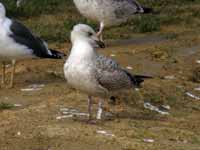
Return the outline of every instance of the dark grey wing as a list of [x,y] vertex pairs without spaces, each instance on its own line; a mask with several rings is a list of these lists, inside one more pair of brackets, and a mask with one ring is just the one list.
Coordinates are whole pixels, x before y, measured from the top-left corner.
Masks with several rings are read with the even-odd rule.
[[123,89],[124,88],[129,88],[133,87],[133,86],[132,82],[129,76],[123,69],[121,69],[117,63],[111,59],[101,55],[97,57],[95,65],[96,69],[95,72],[96,78],[100,85],[110,91]]
[[28,28],[27,28],[22,24],[14,20],[12,20],[12,23],[10,27],[11,33],[9,36],[14,39],[14,41],[18,43],[27,47],[33,51],[33,54],[37,56],[38,57],[42,57],[47,58],[51,57],[50,51],[49,51],[47,47],[44,43],[40,38],[34,36]]
[[28,28],[19,22],[15,20],[12,20],[12,24],[11,24],[10,28],[13,34],[18,35],[16,36],[22,37],[27,39],[32,40],[35,38],[34,36]]
[[115,7],[114,11],[117,18],[122,18],[127,17],[128,19],[131,15],[139,13],[143,13],[144,11],[142,7],[137,1],[133,0],[112,0],[113,2],[113,7]]

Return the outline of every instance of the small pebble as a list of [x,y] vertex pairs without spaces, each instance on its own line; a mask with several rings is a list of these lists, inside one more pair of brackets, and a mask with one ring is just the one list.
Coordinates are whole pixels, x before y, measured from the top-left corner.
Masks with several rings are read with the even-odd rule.
[[112,57],[113,57],[117,56],[114,54],[109,55]]
[[129,70],[133,70],[133,67],[129,66],[125,67]]
[[139,88],[135,88],[135,91],[140,91],[140,89]]
[[173,75],[168,75],[170,76],[165,76],[164,79],[170,80],[174,80],[175,78],[175,76]]
[[186,144],[189,142],[187,140],[183,140],[183,143]]
[[102,134],[108,136],[114,137],[115,135],[111,133],[106,132],[108,131],[101,130],[97,130],[98,135],[99,134]]
[[72,118],[74,116],[70,114],[70,115],[57,116],[56,119],[58,120],[68,118]]
[[18,130],[17,135],[20,136],[21,134],[20,130],[19,132]]
[[7,100],[10,98],[6,97],[3,99]]
[[193,90],[197,91],[200,91],[200,87],[196,88]]
[[153,139],[143,139],[144,142],[150,143],[154,143],[156,141]]
[[14,107],[21,107],[23,105],[21,104],[14,104]]
[[196,63],[200,64],[200,60],[197,60]]
[[11,66],[12,65],[8,64],[4,67],[8,68],[11,67]]

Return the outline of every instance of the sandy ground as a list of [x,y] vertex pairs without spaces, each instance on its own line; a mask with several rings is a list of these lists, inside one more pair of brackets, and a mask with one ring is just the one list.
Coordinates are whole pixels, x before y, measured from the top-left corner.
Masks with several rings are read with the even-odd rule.
[[[15,87],[12,89],[1,88],[0,92],[0,102],[4,102],[12,104],[18,104],[22,105],[11,109],[0,111],[0,150],[100,150],[196,150],[200,149],[200,101],[185,94],[188,91],[200,97],[200,92],[193,89],[199,87],[199,84],[191,81],[192,71],[200,65],[196,62],[200,55],[200,45],[197,44],[189,47],[178,48],[172,53],[165,52],[159,49],[164,45],[166,46],[171,42],[166,39],[159,38],[155,40],[149,39],[139,42],[133,40],[122,42],[110,42],[109,47],[99,52],[111,57],[116,60],[124,67],[133,68],[130,72],[145,74],[154,76],[154,79],[145,82],[141,91],[129,91],[121,95],[114,104],[107,100],[105,102],[104,108],[107,115],[102,121],[94,125],[86,124],[87,116],[75,116],[67,118],[58,118],[64,115],[62,111],[75,110],[82,113],[87,113],[87,96],[72,89],[69,89],[63,75],[63,66],[64,60],[27,60],[19,62],[16,70]],[[143,107],[144,102],[149,102],[153,105],[157,106],[166,105],[170,105],[169,115],[163,115],[147,109]],[[30,91],[22,91],[35,84],[40,86],[38,90]],[[62,50],[68,52],[70,45],[64,44]],[[94,104],[94,112],[96,109],[96,104]]]

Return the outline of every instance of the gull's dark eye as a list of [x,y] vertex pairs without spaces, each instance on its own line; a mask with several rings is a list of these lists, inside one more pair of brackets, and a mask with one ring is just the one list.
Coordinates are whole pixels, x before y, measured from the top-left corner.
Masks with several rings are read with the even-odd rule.
[[92,32],[88,32],[88,36],[92,36],[94,34]]

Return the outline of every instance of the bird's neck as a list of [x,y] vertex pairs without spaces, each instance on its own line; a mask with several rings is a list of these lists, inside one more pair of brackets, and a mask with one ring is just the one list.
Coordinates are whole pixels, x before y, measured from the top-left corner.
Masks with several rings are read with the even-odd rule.
[[73,44],[70,56],[71,57],[82,60],[83,59],[90,60],[92,59],[97,56],[95,48],[93,47],[92,46],[89,42],[82,40],[75,40]]
[[5,21],[5,17],[1,17],[0,15],[0,24],[1,24]]
[[5,37],[8,33],[12,32],[10,30],[11,21],[10,20],[6,18],[1,18],[0,16],[0,38],[4,38],[4,35]]

